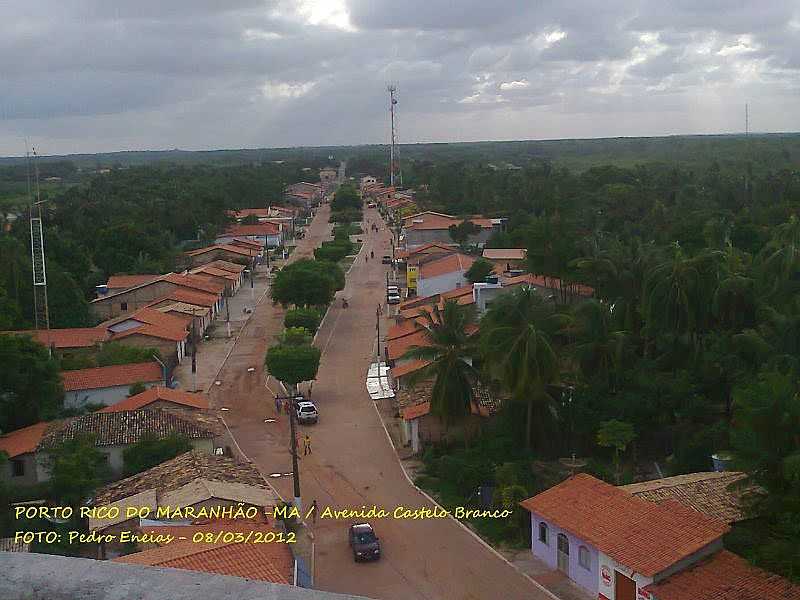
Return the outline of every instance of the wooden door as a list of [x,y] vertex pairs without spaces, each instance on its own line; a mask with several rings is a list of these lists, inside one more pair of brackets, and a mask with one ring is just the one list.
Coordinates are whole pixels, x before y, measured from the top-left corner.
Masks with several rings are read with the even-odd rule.
[[634,580],[615,570],[615,600],[636,600],[636,584]]
[[557,537],[557,565],[559,570],[568,575],[569,573],[569,541],[566,535],[560,532]]

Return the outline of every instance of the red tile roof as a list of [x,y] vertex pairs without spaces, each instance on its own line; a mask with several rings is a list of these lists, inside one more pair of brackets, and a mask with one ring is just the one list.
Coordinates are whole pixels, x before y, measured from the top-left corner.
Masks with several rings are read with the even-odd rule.
[[48,429],[54,423],[50,422],[40,422],[8,433],[0,436],[0,451],[5,452],[10,459],[20,455],[33,452],[40,443]]
[[642,500],[587,474],[578,474],[547,490],[520,503],[524,508],[556,525],[591,544],[623,565],[646,576],[651,577],[716,541],[730,529],[728,525],[689,508],[672,499],[659,504]]
[[415,346],[421,347],[430,345],[428,337],[427,331],[423,330],[419,330],[411,334],[388,341],[386,345],[387,353],[389,360],[395,360],[402,357],[409,349]]
[[157,279],[160,275],[156,274],[135,274],[133,275],[112,275],[110,276],[106,285],[110,289],[125,289],[137,286],[144,283]]
[[264,245],[258,241],[246,238],[237,238],[239,237],[231,239],[230,245],[237,247],[247,247],[260,250],[264,248]]
[[105,340],[107,333],[104,328],[68,328],[64,329],[36,330],[28,330],[8,332],[2,332],[5,333],[19,335],[27,335],[42,344],[48,346],[53,346],[58,349],[65,348],[78,348],[91,347]]
[[251,216],[261,217],[265,218],[269,216],[269,208],[263,207],[265,208],[245,208],[237,210],[232,211],[228,211],[228,214],[234,218],[238,219],[242,219],[246,217]]
[[190,273],[200,275],[207,275],[215,277],[219,277],[234,281],[238,280],[239,276],[237,273],[207,264],[191,270]]
[[[465,220],[451,215],[429,211],[412,215],[403,218],[403,225],[406,229],[421,230],[437,230],[448,229],[452,225],[458,225]],[[468,219],[473,223],[484,229],[490,229],[493,227],[491,219],[476,216]]]
[[526,249],[522,248],[499,248],[487,249],[489,248],[483,250],[482,257],[491,260],[524,260],[526,256]]
[[206,264],[206,266],[210,266],[233,273],[238,274],[242,273],[246,268],[244,265],[223,260],[216,260]]
[[419,267],[419,278],[424,279],[431,278],[454,272],[464,272],[468,270],[477,258],[459,253],[454,253],[429,261]]
[[723,550],[691,567],[681,571],[674,575],[644,588],[659,600],[800,600],[800,587],[779,576],[750,565],[746,560],[728,551]]
[[569,290],[572,290],[575,294],[587,297],[592,296],[594,292],[593,288],[582,284],[572,284],[565,282],[557,278],[527,273],[516,277],[502,278],[502,285],[505,287],[527,284],[537,287],[541,287],[555,290],[559,289],[563,286]]
[[[244,247],[244,244],[239,245],[227,244],[217,244],[186,252],[186,256],[195,256],[218,250],[242,256],[251,257],[258,253],[255,246],[251,247]],[[261,244],[257,247],[261,248]]]
[[414,359],[395,367],[391,367],[390,372],[393,378],[396,379],[417,371],[427,366],[431,362],[426,360]]
[[[118,340],[137,335],[178,342],[185,340],[190,333],[184,329],[180,329],[166,328],[155,325],[147,324],[143,324],[142,326],[126,330],[118,333],[114,333],[111,338],[112,341]],[[181,318],[181,323],[185,324]],[[160,313],[168,316],[166,313]]]
[[208,293],[218,295],[222,294],[225,288],[224,284],[211,282],[205,279],[189,274],[183,274],[171,273],[161,278],[165,281],[181,286],[199,290]]
[[184,540],[177,539],[166,545],[113,559],[115,562],[175,568],[234,576],[281,584],[291,584],[293,580],[293,558],[287,543],[238,543],[221,541],[217,543],[192,543],[192,536],[199,532],[241,532],[245,534],[252,531],[264,534],[277,532],[273,527],[261,522],[237,520],[221,520],[204,524],[176,526],[143,527],[141,531],[173,535],[188,538]]
[[148,304],[147,308],[167,300],[171,300],[199,306],[212,307],[217,303],[218,295],[182,288],[178,288],[170,292],[164,296]]
[[164,401],[183,406],[205,410],[209,408],[209,400],[204,394],[198,393],[191,393],[172,389],[160,386],[154,386],[141,393],[127,398],[115,404],[106,407],[97,412],[115,412],[131,410],[139,410],[147,407],[151,404],[158,401]]
[[62,381],[65,391],[70,391],[101,388],[115,386],[130,385],[137,382],[145,383],[163,381],[163,375],[161,367],[155,362],[147,362],[101,367],[61,372]]
[[281,231],[277,224],[269,222],[262,223],[251,225],[235,225],[230,227],[225,231],[225,235],[244,236],[252,235],[257,236],[276,235]]

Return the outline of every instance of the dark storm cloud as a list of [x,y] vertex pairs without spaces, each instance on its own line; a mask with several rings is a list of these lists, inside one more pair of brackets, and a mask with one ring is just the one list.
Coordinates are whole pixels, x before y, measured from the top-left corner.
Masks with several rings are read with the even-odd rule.
[[761,129],[797,130],[800,124],[800,0],[765,0],[755,3],[714,0],[501,1],[469,0],[122,0],[33,0],[0,4],[0,154],[19,154],[22,138],[32,136],[51,153],[143,147],[230,147],[382,142],[387,137],[385,85],[390,80],[400,85],[400,134],[403,141],[647,134],[740,129],[740,105],[750,97],[762,115]]

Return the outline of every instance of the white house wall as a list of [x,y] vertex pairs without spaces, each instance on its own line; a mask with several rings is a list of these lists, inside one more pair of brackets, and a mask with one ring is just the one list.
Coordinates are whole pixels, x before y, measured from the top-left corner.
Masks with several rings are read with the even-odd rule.
[[417,281],[417,296],[424,297],[448,291],[467,285],[469,284],[464,277],[464,271],[455,271],[438,276],[424,278],[419,277]]
[[[125,399],[128,395],[130,385],[125,385],[82,390],[69,391],[65,393],[64,404],[64,408],[81,408],[87,404],[100,404],[108,406]],[[163,381],[160,380],[155,382],[144,382],[146,389],[155,385],[163,385]]]
[[599,573],[598,590],[600,599],[615,600],[615,589],[614,585],[615,571],[619,572],[635,581],[637,589],[637,600],[652,600],[652,595],[643,591],[643,588],[652,583],[654,578],[634,573],[631,569],[622,565],[600,551],[599,556],[599,563],[600,569]]

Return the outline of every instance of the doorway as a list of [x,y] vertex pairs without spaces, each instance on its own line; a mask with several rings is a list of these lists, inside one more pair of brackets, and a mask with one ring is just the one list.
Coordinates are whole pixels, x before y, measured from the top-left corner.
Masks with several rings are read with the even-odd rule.
[[615,600],[636,600],[636,584],[634,580],[615,570]]
[[560,532],[557,537],[557,569],[567,575],[569,575],[569,541],[566,535]]

